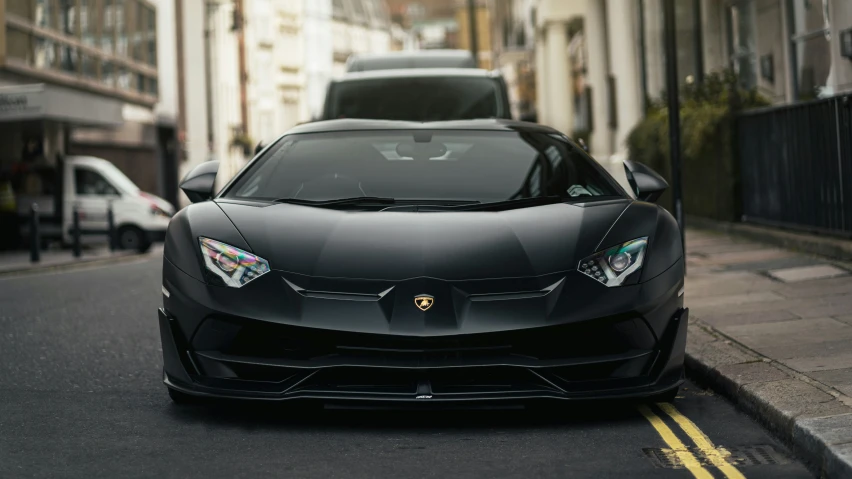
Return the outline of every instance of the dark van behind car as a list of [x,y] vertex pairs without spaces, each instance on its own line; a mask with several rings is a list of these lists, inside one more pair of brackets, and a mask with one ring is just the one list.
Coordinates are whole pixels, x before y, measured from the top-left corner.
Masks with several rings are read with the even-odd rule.
[[440,49],[438,50],[424,50],[412,52],[408,51],[392,52],[377,54],[353,54],[348,58],[346,72],[358,72],[395,69],[426,68],[477,68],[476,62],[471,52],[464,50]]
[[359,119],[413,121],[420,122],[494,118],[499,119],[512,119],[506,83],[499,73],[480,69],[464,68],[416,68],[409,69],[383,70],[351,73],[330,83],[327,93],[321,120],[348,118]]

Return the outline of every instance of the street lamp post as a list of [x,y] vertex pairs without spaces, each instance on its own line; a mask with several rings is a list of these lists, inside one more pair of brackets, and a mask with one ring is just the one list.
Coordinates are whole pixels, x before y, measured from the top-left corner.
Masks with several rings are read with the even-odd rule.
[[476,13],[476,0],[468,0],[467,5],[469,25],[470,43],[470,49],[473,56],[475,64],[479,66],[478,49],[478,37]]
[[680,228],[682,244],[685,245],[685,228],[683,206],[681,146],[681,139],[679,105],[679,80],[677,68],[677,55],[675,9],[675,0],[664,0],[665,51],[666,57],[666,83],[669,125],[669,135],[671,162],[672,188],[674,212],[675,218]]

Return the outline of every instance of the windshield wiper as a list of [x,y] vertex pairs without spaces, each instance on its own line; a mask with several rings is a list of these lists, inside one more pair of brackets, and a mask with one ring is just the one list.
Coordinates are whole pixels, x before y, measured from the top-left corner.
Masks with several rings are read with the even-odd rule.
[[498,211],[511,209],[562,203],[584,203],[608,200],[620,197],[610,195],[604,196],[580,196],[576,197],[555,195],[546,196],[528,197],[470,205],[462,205],[446,208],[451,211]]
[[471,205],[462,205],[450,208],[455,211],[485,211],[498,210],[536,206],[568,202],[577,199],[575,198],[553,195],[551,196],[543,196],[520,198],[501,201],[483,203]]
[[312,200],[292,198],[281,198],[274,200],[274,202],[319,207],[355,205],[431,205],[454,208],[460,206],[468,206],[478,204],[478,201],[463,200],[399,199],[388,197],[378,197],[364,196],[326,200]]
[[330,200],[312,200],[292,198],[280,198],[273,201],[277,203],[284,203],[309,206],[327,206],[348,205],[371,204],[397,204],[397,199],[386,197],[375,197],[363,196],[359,197],[342,198]]

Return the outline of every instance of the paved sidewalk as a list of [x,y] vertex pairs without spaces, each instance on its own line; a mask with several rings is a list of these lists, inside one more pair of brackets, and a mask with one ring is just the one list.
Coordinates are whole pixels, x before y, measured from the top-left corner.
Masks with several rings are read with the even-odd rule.
[[687,363],[693,375],[703,379],[761,420],[764,424],[791,444],[823,477],[852,478],[852,274],[848,266],[719,233],[687,229],[687,274],[685,299],[690,311]]
[[[108,247],[99,246],[88,248],[83,248],[79,258],[75,258],[71,249],[53,249],[41,251],[39,263],[30,262],[30,254],[28,250],[0,252],[0,275],[24,273],[73,268],[79,266],[85,265],[89,266],[101,263],[108,263],[118,261],[130,260],[140,256],[139,252],[118,250],[112,253]],[[147,254],[155,253],[161,249],[161,245],[155,245]]]

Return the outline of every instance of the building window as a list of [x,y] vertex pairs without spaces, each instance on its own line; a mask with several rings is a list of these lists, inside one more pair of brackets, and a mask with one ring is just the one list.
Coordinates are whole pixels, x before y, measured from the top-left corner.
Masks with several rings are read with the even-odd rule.
[[80,0],[81,4],[80,9],[80,22],[81,38],[84,45],[93,46],[96,44],[96,28],[98,21],[98,12],[96,6],[96,0]]
[[747,89],[755,88],[757,84],[757,67],[755,9],[754,0],[742,0],[731,4],[728,8],[728,40],[731,63],[731,67],[738,76],[741,86]]
[[35,25],[45,28],[49,28],[52,26],[51,17],[51,0],[36,0],[35,7]]
[[791,35],[791,58],[794,74],[794,94],[796,100],[809,100],[833,94],[831,48],[829,39],[830,23],[828,0],[788,0],[789,23]]
[[[32,0],[28,7],[21,7],[28,0],[16,0],[8,5],[5,25],[0,26],[5,29],[6,47],[7,68],[41,70],[50,70],[55,81],[62,84],[62,78],[88,80],[88,85],[102,92],[105,88],[128,100],[150,103],[156,100],[157,83],[156,26],[156,11],[148,0]],[[117,61],[112,55],[120,57]]]
[[[148,19],[146,24],[147,30],[146,36],[148,53],[147,54],[147,63],[151,66],[157,66],[157,54],[156,31],[156,12],[150,8],[146,9]],[[153,83],[157,83],[155,79]]]

